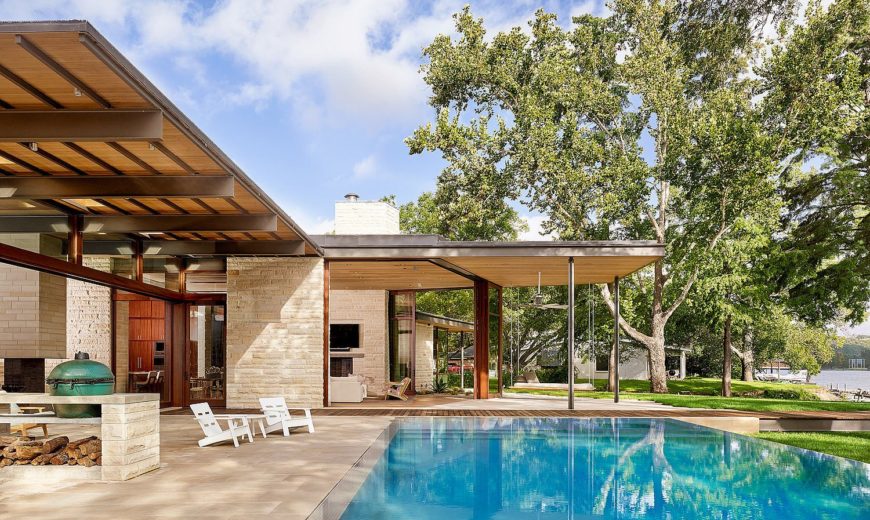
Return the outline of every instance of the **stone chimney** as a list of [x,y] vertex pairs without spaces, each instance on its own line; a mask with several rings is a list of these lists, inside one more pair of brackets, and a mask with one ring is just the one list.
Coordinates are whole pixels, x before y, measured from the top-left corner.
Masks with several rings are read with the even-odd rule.
[[359,200],[359,196],[354,193],[348,193],[343,200],[335,202],[335,235],[352,235],[367,234],[371,235],[388,234],[400,234],[399,209],[389,203],[378,201],[369,201]]

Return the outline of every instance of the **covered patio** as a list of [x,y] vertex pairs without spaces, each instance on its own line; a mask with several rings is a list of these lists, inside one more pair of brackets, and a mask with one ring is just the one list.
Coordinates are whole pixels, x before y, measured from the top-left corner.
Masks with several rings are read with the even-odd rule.
[[[474,315],[474,399],[485,399],[502,396],[504,367],[503,322],[503,289],[511,287],[568,286],[568,330],[574,330],[575,286],[582,284],[612,284],[617,314],[619,310],[619,280],[659,259],[664,253],[663,245],[650,241],[610,241],[468,242],[448,241],[436,235],[322,235],[313,237],[323,249],[329,290],[384,290],[392,294],[445,289],[473,289]],[[568,350],[574,353],[574,336],[569,334]],[[619,344],[619,329],[614,327],[614,343]],[[328,344],[324,343],[324,357],[329,357]],[[573,408],[573,393],[567,406]],[[574,355],[568,355],[569,363],[573,363]],[[615,401],[620,397],[616,388]]]

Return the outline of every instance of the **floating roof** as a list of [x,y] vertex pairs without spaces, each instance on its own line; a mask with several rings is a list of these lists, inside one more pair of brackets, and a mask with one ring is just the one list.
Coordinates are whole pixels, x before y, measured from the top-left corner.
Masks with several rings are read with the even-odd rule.
[[466,332],[470,333],[474,331],[474,323],[467,321],[434,314],[416,310],[415,317],[416,322],[429,324],[435,327],[447,330],[450,332]]
[[[91,25],[84,21],[0,22],[0,228],[65,233],[65,224],[37,218],[84,214],[84,233],[97,233],[110,228],[114,232],[158,242],[177,242],[171,250],[185,252],[184,243],[219,241],[221,245],[196,245],[192,250],[267,254],[320,255],[319,246],[226,155]],[[272,242],[251,249],[246,242]],[[94,234],[89,241],[102,239]]]
[[536,286],[540,275],[542,285],[566,285],[568,281],[568,259],[573,257],[575,264],[575,282],[579,284],[612,282],[615,277],[625,277],[664,256],[664,245],[651,241],[557,241],[471,242],[450,241],[436,235],[318,235],[311,237],[323,247],[324,255],[330,262],[330,285],[336,289],[361,289],[416,290],[462,288],[472,287],[474,279],[484,279],[503,287]]

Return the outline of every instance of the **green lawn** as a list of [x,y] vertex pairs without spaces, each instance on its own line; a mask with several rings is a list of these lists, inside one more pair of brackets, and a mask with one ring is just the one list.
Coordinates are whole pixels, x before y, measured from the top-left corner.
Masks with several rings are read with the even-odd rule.
[[[745,396],[726,398],[717,396],[720,381],[712,378],[691,378],[681,381],[668,381],[670,394],[649,394],[649,381],[631,380],[620,381],[620,390],[624,398],[651,401],[678,407],[713,409],[727,409],[762,412],[791,411],[870,411],[870,403],[860,403],[845,401],[820,401],[812,391],[814,387],[810,385],[799,385],[784,383],[747,382],[735,381],[732,385],[732,393]],[[602,380],[596,380],[595,385],[598,391],[576,391],[575,396],[580,397],[603,399],[613,399],[613,393],[602,391],[606,382]],[[519,389],[511,388],[512,392],[566,397],[568,392],[559,390]],[[681,391],[692,395],[682,395]]]
[[825,432],[821,433],[791,432],[765,432],[753,435],[756,437],[780,443],[803,448],[870,463],[870,432]]

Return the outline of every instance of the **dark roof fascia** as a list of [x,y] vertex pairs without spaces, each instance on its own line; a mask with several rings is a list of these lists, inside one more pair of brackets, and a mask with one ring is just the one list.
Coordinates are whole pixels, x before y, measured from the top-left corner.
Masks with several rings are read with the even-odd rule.
[[504,242],[472,241],[449,241],[437,235],[315,235],[311,237],[322,246],[326,257],[330,259],[380,259],[415,259],[484,256],[517,256],[540,257],[555,256],[559,257],[578,256],[664,256],[664,245],[653,241],[526,241]]
[[448,317],[420,311],[416,311],[415,316],[415,320],[433,324],[433,325],[437,325],[441,324],[461,328],[469,327],[473,330],[474,323],[463,320]]
[[207,155],[233,175],[236,179],[268,208],[276,213],[280,219],[302,239],[318,252],[318,256],[324,256],[324,250],[276,203],[200,129],[128,60],[98,31],[88,21],[74,20],[66,21],[0,22],[0,33],[79,32],[83,37],[87,37],[111,58],[119,71],[123,72],[132,83],[131,87],[147,100],[163,111],[165,116],[171,121]]

